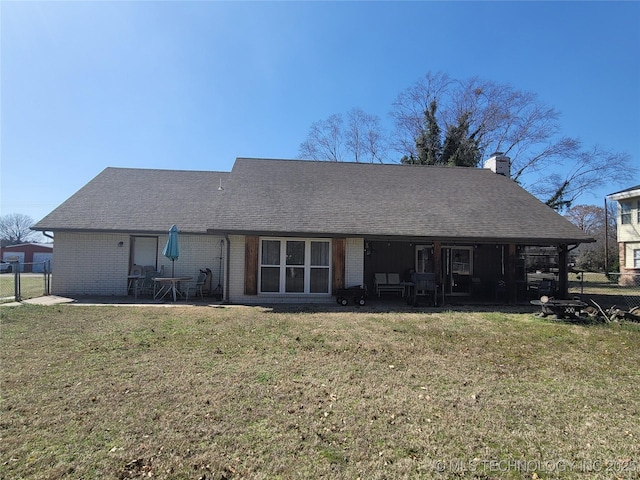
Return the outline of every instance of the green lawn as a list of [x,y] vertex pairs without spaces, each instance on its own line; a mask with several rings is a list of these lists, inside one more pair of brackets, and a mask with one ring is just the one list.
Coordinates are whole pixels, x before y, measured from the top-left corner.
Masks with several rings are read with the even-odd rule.
[[363,478],[638,478],[640,474],[640,324],[629,323],[578,325],[543,319],[530,314],[415,310],[380,313],[369,306],[355,311],[331,306],[324,311],[310,307],[301,312],[250,307],[149,307],[60,305],[53,307],[27,306],[0,308],[0,358],[2,369],[0,408],[0,478],[59,479],[145,478],[182,479]]

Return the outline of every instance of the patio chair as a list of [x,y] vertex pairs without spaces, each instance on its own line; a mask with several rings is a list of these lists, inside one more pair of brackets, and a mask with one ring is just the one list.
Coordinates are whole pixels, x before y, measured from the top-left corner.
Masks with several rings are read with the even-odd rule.
[[374,278],[376,291],[376,295],[380,297],[382,293],[399,293],[400,295],[404,295],[404,285],[401,284],[400,279],[400,275],[397,273],[375,273]]
[[203,290],[207,277],[207,273],[203,272],[200,272],[194,285],[188,285],[184,292],[185,296],[185,301],[188,301],[190,292],[193,290],[195,295],[199,294],[202,299],[204,298]]
[[152,279],[157,276],[157,272],[151,270],[147,270],[144,274],[144,278],[139,282],[139,295],[148,295],[153,296],[154,294],[155,283]]
[[128,294],[133,291],[133,293],[137,295],[137,293],[135,290],[139,289],[140,278],[143,274],[142,266],[138,265],[133,265],[131,268],[128,279],[128,283],[127,292]]
[[496,301],[502,301],[507,303],[508,299],[507,294],[507,282],[503,279],[499,279],[495,285],[495,290],[494,295]]
[[555,280],[551,279],[544,279],[539,282],[538,288],[538,296],[541,297],[543,296],[554,297],[556,289]]
[[131,267],[130,274],[131,276],[138,275],[142,275],[143,271],[143,267],[139,265],[135,265],[135,264]]
[[414,306],[417,306],[419,302],[419,298],[424,298],[428,304],[435,307],[437,304],[437,286],[435,273],[413,273],[412,278],[414,284],[412,297],[407,301]]

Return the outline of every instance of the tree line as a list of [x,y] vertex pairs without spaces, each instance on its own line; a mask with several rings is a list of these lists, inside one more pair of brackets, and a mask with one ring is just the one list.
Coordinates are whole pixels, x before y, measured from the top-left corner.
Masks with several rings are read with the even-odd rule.
[[398,94],[389,113],[393,126],[390,131],[385,130],[379,117],[355,107],[348,111],[345,122],[342,114],[338,113],[312,123],[307,138],[299,145],[299,158],[318,160],[369,162],[383,163],[394,162],[411,164],[477,167],[493,153],[499,152],[511,158],[512,178],[533,194],[558,211],[568,210],[581,195],[590,189],[623,181],[634,171],[628,154],[609,150],[598,145],[586,146],[578,139],[562,135],[559,112],[541,101],[535,93],[518,90],[510,85],[474,77],[460,80],[443,73],[429,73]]
[[0,242],[2,247],[12,245],[33,242],[40,237],[40,233],[30,229],[34,224],[34,220],[28,215],[17,213],[12,213],[6,215],[0,216]]

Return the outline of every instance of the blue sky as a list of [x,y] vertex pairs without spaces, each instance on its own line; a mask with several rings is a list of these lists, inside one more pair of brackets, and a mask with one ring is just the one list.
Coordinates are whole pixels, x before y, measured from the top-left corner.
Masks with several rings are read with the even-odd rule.
[[[229,171],[236,157],[295,158],[312,122],[357,107],[380,116],[390,129],[388,114],[397,95],[429,72],[443,72],[460,79],[477,76],[537,93],[541,100],[560,111],[563,134],[630,155],[634,165],[640,165],[640,2],[176,2],[18,2],[0,1],[0,87],[1,91],[0,214],[23,213],[38,221],[108,166]],[[581,198],[578,203],[602,205],[604,195],[640,183],[631,176],[622,184],[612,184]]]

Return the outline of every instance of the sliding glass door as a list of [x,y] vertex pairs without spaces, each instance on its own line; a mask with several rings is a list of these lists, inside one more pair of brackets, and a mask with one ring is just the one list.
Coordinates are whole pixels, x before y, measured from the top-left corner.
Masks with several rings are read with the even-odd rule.
[[473,247],[446,246],[442,248],[442,269],[444,276],[444,293],[450,295],[469,295],[471,292],[473,269]]

